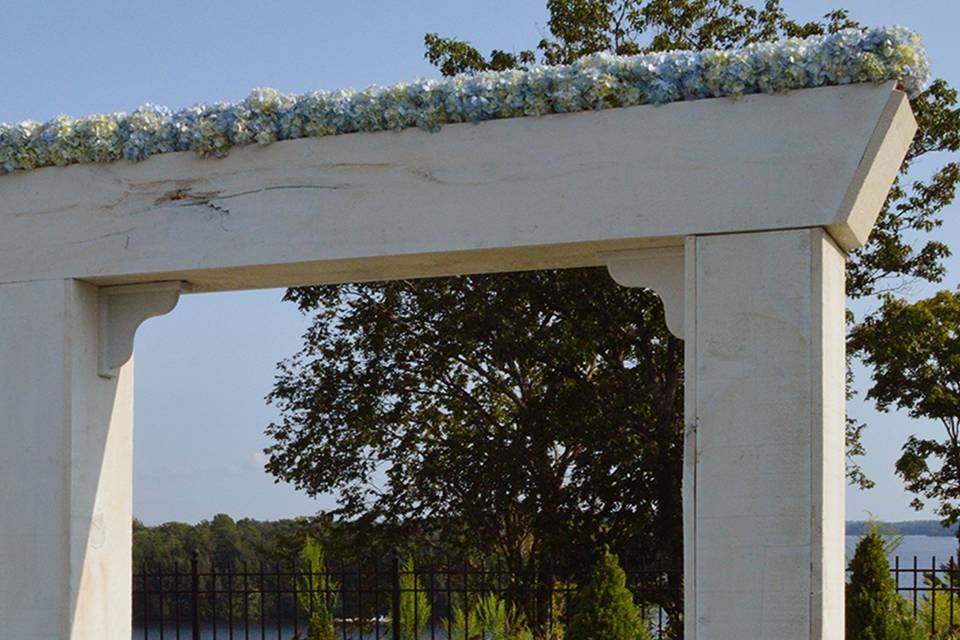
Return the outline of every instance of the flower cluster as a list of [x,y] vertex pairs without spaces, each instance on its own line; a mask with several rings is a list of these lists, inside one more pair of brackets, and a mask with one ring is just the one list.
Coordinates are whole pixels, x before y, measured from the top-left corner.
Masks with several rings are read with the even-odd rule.
[[778,92],[813,87],[896,79],[911,96],[924,89],[930,68],[918,36],[907,28],[891,27],[863,31],[851,29],[825,36],[755,44],[736,50],[679,51],[632,56],[593,55],[566,66],[542,66],[530,70],[464,74],[441,80],[423,80],[386,87],[374,86],[363,91],[343,90],[290,96],[271,89],[256,89],[243,102],[200,105],[177,111],[146,104],[133,112],[95,115],[77,119],[61,116],[44,123],[0,124],[0,173],[46,166],[142,159],[161,153],[191,150],[202,156],[225,156],[233,146],[297,138],[418,127],[433,131],[448,123],[471,122],[716,97]]

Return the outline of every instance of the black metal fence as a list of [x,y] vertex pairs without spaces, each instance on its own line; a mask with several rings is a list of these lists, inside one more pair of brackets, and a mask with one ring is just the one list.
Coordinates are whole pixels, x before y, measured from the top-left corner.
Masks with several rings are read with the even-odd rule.
[[949,557],[945,560],[932,556],[922,558],[914,555],[906,557],[895,556],[891,564],[891,572],[900,594],[908,601],[908,605],[913,617],[929,629],[932,636],[960,627],[960,568],[955,557]]
[[[556,639],[576,596],[576,589],[542,570],[521,574],[501,566],[463,561],[449,561],[404,565],[397,555],[367,567],[338,565],[316,573],[297,566],[202,567],[196,553],[190,565],[134,573],[133,612],[134,640],[305,640],[311,616],[321,611],[329,611],[337,637],[343,640],[412,640],[415,636],[422,640],[498,640],[489,620],[495,609],[507,617],[521,615],[535,638]],[[680,576],[674,571],[645,571],[630,577],[630,586],[655,638],[680,638],[679,615],[682,600]]]
[[[479,600],[495,596],[502,606],[520,611],[537,638],[554,639],[575,601],[577,589],[541,570],[527,575],[498,566],[464,561],[429,562],[406,568],[396,556],[366,568],[338,565],[318,574],[295,566],[202,567],[196,554],[189,565],[134,573],[133,605],[135,640],[305,640],[310,618],[321,606],[330,612],[337,637],[343,640],[410,640],[415,626],[421,640],[496,640],[484,620],[469,613]],[[960,629],[960,566],[955,557],[894,557],[890,572],[913,617],[927,627],[933,637],[952,629]],[[681,638],[682,580],[677,571],[655,570],[631,575],[630,586],[655,639]]]

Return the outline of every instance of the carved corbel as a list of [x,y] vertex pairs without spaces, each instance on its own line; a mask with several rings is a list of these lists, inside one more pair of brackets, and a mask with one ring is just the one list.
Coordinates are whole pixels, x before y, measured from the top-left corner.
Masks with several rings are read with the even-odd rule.
[[181,294],[189,291],[189,286],[186,282],[175,281],[143,284],[101,287],[99,291],[100,322],[99,331],[99,376],[107,378],[115,378],[119,370],[132,356],[136,331],[143,322],[150,318],[166,314],[174,309],[178,302]]
[[603,257],[611,277],[620,285],[628,287],[642,287],[654,290],[662,300],[664,304],[667,328],[675,336],[683,339],[685,301],[684,296],[685,285],[684,272],[684,247],[679,246],[642,249],[607,253]]

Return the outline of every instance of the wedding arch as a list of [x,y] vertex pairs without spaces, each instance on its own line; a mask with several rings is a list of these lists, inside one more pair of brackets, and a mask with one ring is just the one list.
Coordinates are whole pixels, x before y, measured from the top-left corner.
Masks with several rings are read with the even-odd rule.
[[913,33],[893,27],[757,45],[738,51],[683,52],[633,57],[592,57],[570,66],[464,76],[381,88],[290,96],[262,89],[236,105],[199,106],[175,112],[148,106],[131,113],[0,126],[0,240],[0,622],[3,636],[23,640],[129,640],[131,629],[131,566],[133,341],[141,321],[173,310],[180,294],[326,283],[602,265],[624,286],[654,288],[665,301],[669,329],[685,339],[685,637],[689,640],[802,640],[843,638],[844,546],[844,267],[846,253],[864,244],[916,131],[908,99],[926,81],[926,59]]

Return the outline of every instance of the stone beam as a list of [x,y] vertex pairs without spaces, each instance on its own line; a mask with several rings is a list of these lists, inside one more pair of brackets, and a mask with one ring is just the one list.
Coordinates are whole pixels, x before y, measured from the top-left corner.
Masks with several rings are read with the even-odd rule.
[[0,177],[0,282],[77,277],[103,286],[181,280],[205,291],[546,268],[601,265],[609,251],[680,245],[684,236],[806,227],[826,227],[845,250],[863,242],[909,143],[914,126],[906,96],[888,83],[809,89],[782,95],[760,95],[448,126],[438,133],[410,130],[289,141],[237,149],[227,158],[207,161],[184,153],[160,155],[145,161],[49,168]]

